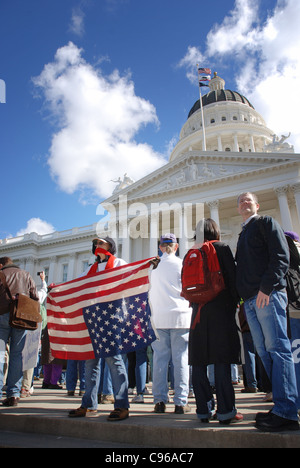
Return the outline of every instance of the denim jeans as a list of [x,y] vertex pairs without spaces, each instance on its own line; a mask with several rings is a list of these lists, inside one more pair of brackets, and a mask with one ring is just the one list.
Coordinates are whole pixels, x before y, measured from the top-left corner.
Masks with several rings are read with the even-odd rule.
[[70,391],[75,391],[77,383],[78,377],[79,375],[79,379],[80,391],[84,391],[85,389],[85,361],[69,360],[67,363],[66,382],[67,390]]
[[146,347],[136,351],[136,367],[135,371],[136,381],[137,394],[142,394],[144,393],[146,388],[147,368],[147,347]]
[[178,406],[185,406],[187,402],[189,390],[189,376],[188,351],[189,329],[156,329],[160,338],[152,344],[153,352],[153,385],[152,390],[155,404],[159,402],[167,403],[168,399],[168,374],[169,364],[172,360],[174,368],[174,404]]
[[296,377],[298,392],[297,408],[300,410],[300,319],[296,318],[292,318],[290,319],[291,331],[291,343],[293,354],[293,358],[295,366]]
[[100,378],[100,382],[98,392],[99,396],[100,394],[107,395],[113,395],[113,390],[111,376],[110,371],[106,362],[104,358],[101,359],[100,368],[100,373],[101,377]]
[[198,419],[209,419],[217,412],[217,418],[219,421],[223,421],[234,418],[237,413],[235,406],[235,394],[232,383],[231,370],[231,364],[218,364],[213,365],[217,400],[217,404],[218,408],[216,412],[215,407],[215,401],[208,375],[207,365],[192,366],[192,372],[193,386],[196,402],[196,411]]
[[257,388],[256,368],[255,349],[251,333],[246,331],[242,336],[243,340],[244,352],[245,362],[244,366],[244,371],[246,378],[248,388]]
[[291,345],[287,335],[287,317],[286,313],[287,301],[286,293],[283,292],[273,291],[270,297],[270,304],[261,309],[256,306],[256,296],[245,301],[245,311],[247,319],[251,332],[256,350],[262,361],[267,374],[272,384],[273,397],[274,407],[271,411],[278,416],[288,419],[298,421],[297,408],[297,403],[298,394],[296,382],[295,368],[291,349]]
[[27,331],[11,328],[9,324],[9,314],[0,315],[0,398],[2,398],[2,391],[3,387],[5,355],[6,345],[10,337],[9,365],[6,385],[7,383],[7,392],[6,390],[7,397],[20,397],[20,394],[23,377],[23,371],[22,352],[24,348]]
[[[122,355],[118,355],[112,357],[104,358],[110,370],[114,394],[115,401],[114,408],[129,408],[128,393],[128,380],[126,367]],[[86,360],[86,390],[82,400],[82,407],[93,410],[97,410],[98,404],[98,392],[101,374],[100,369],[101,363],[101,359]]]

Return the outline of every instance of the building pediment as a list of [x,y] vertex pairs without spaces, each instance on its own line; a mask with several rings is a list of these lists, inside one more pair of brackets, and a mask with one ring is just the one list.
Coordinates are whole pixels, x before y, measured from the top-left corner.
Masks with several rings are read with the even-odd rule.
[[123,190],[116,193],[104,202],[114,203],[118,201],[120,195],[126,195],[129,200],[145,200],[160,196],[165,197],[167,193],[182,192],[198,188],[202,186],[216,184],[222,184],[228,180],[233,180],[248,175],[269,172],[277,169],[281,169],[285,166],[296,165],[300,163],[299,155],[295,154],[289,154],[283,155],[260,153],[223,153],[209,152],[200,154],[196,151],[190,151],[175,161],[169,163]]

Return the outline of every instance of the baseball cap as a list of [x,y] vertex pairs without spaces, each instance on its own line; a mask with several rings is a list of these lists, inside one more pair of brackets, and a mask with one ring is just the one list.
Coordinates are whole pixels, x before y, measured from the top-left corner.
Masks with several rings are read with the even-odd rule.
[[108,237],[105,237],[101,238],[97,238],[93,239],[93,253],[95,253],[97,241],[102,241],[110,244],[109,252],[113,255],[115,255],[116,251],[116,246],[115,242],[112,238]]
[[291,231],[287,231],[286,230],[285,235],[289,237],[293,240],[298,242],[300,241],[299,236],[296,232]]
[[160,241],[161,244],[166,243],[177,243],[177,239],[175,235],[170,233],[168,233],[161,236]]

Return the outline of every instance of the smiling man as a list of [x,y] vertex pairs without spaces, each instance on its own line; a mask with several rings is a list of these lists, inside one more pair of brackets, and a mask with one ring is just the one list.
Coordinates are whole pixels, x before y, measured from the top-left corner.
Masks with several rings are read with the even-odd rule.
[[285,430],[299,430],[296,400],[297,400],[297,391],[294,362],[293,361],[290,342],[287,335],[287,320],[286,309],[287,305],[286,282],[285,278],[289,267],[289,249],[283,231],[278,223],[272,218],[268,216],[262,217],[258,215],[259,205],[256,195],[251,193],[242,193],[238,199],[238,211],[243,219],[243,230],[239,238],[236,257],[237,265],[237,289],[245,304],[246,315],[255,346],[272,384],[274,406],[270,413],[258,413],[256,417],[256,427],[263,431],[277,432]]

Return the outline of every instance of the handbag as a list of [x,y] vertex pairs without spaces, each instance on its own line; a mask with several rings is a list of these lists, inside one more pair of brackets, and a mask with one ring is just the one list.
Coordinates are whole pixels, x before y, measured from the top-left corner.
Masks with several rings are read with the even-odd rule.
[[15,298],[11,295],[10,289],[7,284],[5,276],[3,272],[0,272],[0,278],[10,299],[9,312],[10,316],[9,319],[9,323],[12,328],[25,330],[29,330],[33,331],[37,329],[38,323],[42,322],[42,317],[40,313],[40,305],[39,301],[34,300],[23,294],[17,294]]

